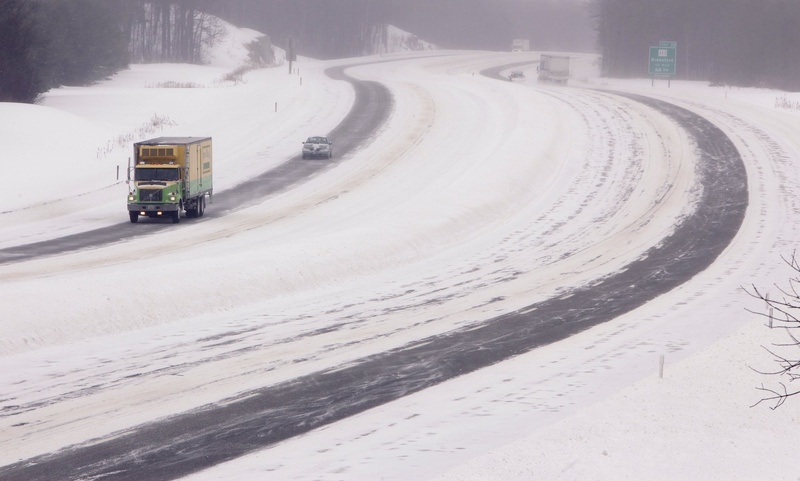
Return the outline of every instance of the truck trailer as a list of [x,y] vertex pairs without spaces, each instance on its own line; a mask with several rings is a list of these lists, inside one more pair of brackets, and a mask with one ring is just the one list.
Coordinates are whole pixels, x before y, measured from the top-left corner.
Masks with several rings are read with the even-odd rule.
[[530,50],[530,43],[529,39],[515,39],[512,41],[511,52],[526,52]]
[[541,54],[538,70],[538,79],[539,81],[556,83],[566,85],[568,81],[570,73],[570,57],[566,56],[561,56]]
[[179,223],[184,210],[187,217],[199,217],[203,215],[206,207],[206,195],[210,200],[213,193],[212,178],[212,139],[208,137],[161,137],[134,143],[133,165],[128,168],[128,183],[130,187],[127,206],[131,223],[136,223],[141,215],[153,218],[168,217],[175,223]]

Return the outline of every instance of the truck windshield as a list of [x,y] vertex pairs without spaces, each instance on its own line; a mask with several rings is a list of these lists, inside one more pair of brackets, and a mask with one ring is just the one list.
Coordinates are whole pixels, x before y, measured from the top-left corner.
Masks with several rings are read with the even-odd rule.
[[179,180],[179,169],[175,168],[137,168],[135,171],[135,181],[175,181]]

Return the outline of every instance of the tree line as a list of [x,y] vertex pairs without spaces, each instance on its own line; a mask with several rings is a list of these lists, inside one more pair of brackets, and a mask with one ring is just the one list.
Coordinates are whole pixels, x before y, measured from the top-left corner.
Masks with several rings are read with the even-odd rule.
[[648,59],[648,46],[657,46],[659,41],[677,41],[676,73],[679,78],[704,80],[741,86],[760,86],[791,90],[800,88],[800,12],[800,2],[792,0],[599,0],[594,0],[592,5],[604,74],[616,77],[642,77],[647,75]]
[[591,49],[589,18],[581,0],[197,0],[0,0],[0,101],[35,101],[39,94],[59,85],[84,85],[127,67],[130,62],[180,62],[203,63],[204,49],[222,35],[217,16],[241,27],[249,27],[269,34],[276,45],[286,48],[291,44],[295,53],[322,59],[357,56],[371,53],[378,26],[392,24],[445,48],[496,50],[509,49],[513,38],[531,38],[534,48]]
[[594,49],[594,35],[588,10],[583,0],[287,0],[228,0],[210,5],[214,13],[236,25],[255,29],[269,34],[276,45],[285,46],[290,39],[301,55],[325,59],[346,57],[367,54],[375,26],[390,24],[416,35],[443,48],[490,50],[509,50],[513,38],[527,38],[535,48],[589,51]]
[[618,77],[647,77],[648,49],[663,40],[677,42],[677,77],[745,86],[765,86],[790,90],[800,88],[800,0],[539,0],[101,0],[0,0],[0,101],[34,102],[41,93],[59,85],[83,85],[104,78],[133,62],[203,62],[206,49],[223,34],[216,17],[269,34],[276,45],[286,48],[290,42],[296,53],[322,59],[364,55],[369,52],[378,25],[391,24],[447,49],[507,50],[513,38],[529,38],[532,50],[599,51],[604,75]]
[[54,87],[65,85],[85,85],[104,78],[128,66],[130,62],[177,62],[200,63],[204,60],[205,49],[223,35],[219,20],[204,12],[212,0],[0,0],[0,101],[34,102],[40,94]]
[[132,61],[137,63],[168,62],[202,63],[205,59],[206,50],[223,37],[224,31],[218,18],[208,13],[210,6],[217,2],[211,0],[141,0],[123,2],[125,10],[120,17],[129,41],[129,53]]
[[114,12],[108,5],[118,2],[95,0],[52,1],[0,0],[0,101],[12,101],[31,102],[42,92],[59,85],[79,85],[111,73],[126,66],[128,61],[127,43],[119,30],[120,26]]

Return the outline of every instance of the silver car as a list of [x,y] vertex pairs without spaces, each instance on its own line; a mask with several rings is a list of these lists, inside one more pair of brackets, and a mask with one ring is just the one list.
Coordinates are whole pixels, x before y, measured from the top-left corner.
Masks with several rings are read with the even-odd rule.
[[310,137],[303,143],[302,154],[302,159],[315,158],[324,158],[331,159],[333,151],[332,146],[332,142],[326,137],[314,136],[316,137]]

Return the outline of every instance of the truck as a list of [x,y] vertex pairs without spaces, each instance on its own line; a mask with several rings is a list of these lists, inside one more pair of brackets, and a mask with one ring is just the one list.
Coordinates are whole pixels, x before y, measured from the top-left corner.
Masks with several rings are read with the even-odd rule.
[[556,83],[566,85],[570,74],[570,57],[566,56],[551,55],[547,54],[541,54],[540,61],[538,68],[538,79],[539,81]]
[[512,52],[522,52],[530,50],[530,43],[529,39],[513,39],[511,49]]
[[161,137],[134,143],[133,165],[129,165],[128,172],[129,193],[127,200],[127,206],[131,223],[137,223],[140,216],[155,218],[163,217],[171,219],[173,223],[179,223],[184,210],[187,217],[200,217],[205,213],[206,197],[210,200],[213,193],[212,174],[212,139],[208,137]]

